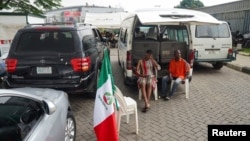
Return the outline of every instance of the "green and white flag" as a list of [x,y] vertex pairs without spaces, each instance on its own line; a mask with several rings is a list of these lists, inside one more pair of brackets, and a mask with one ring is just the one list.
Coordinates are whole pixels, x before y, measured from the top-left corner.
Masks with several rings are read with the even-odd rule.
[[118,141],[118,135],[116,119],[115,110],[116,108],[114,94],[115,87],[112,74],[111,64],[109,59],[109,55],[106,49],[104,52],[104,60],[103,60],[99,79],[98,84],[98,88],[96,94],[95,104],[94,109],[94,129],[96,134],[97,140],[98,141]]

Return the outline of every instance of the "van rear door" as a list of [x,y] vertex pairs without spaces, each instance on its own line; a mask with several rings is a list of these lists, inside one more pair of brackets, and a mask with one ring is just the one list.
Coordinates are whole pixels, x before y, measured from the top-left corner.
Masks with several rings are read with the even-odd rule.
[[221,61],[226,60],[228,56],[228,52],[232,47],[232,39],[230,30],[229,26],[225,23],[217,25],[193,25],[191,26],[191,30],[193,42],[193,47],[196,51],[197,52],[196,57],[196,61],[198,62],[211,61]]

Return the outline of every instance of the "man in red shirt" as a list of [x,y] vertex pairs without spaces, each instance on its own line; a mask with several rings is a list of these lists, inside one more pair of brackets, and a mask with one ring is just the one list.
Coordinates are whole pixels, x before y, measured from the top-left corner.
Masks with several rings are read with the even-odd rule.
[[[169,75],[163,77],[162,80],[162,97],[166,98],[165,99],[165,100],[169,100],[173,95],[177,88],[179,84],[187,78],[189,73],[190,68],[188,63],[187,62],[187,61],[182,58],[181,57],[181,51],[179,50],[175,50],[174,53],[174,58],[170,61],[169,66]],[[172,90],[170,87],[170,91],[168,97],[167,94],[167,84],[169,80],[175,80],[173,85]]]

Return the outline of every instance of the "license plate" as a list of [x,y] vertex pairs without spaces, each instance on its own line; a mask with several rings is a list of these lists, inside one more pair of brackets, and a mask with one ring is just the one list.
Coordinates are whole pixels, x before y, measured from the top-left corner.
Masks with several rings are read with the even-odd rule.
[[52,74],[52,68],[50,67],[37,67],[36,71],[37,69],[37,74]]

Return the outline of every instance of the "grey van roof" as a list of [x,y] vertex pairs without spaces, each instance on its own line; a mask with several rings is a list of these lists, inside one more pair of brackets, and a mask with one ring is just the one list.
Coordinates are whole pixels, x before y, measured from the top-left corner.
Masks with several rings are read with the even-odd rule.
[[138,17],[141,23],[145,25],[158,25],[158,24],[162,25],[166,25],[171,24],[171,25],[175,24],[178,25],[182,23],[185,24],[220,24],[221,22],[209,14],[204,12],[193,10],[184,9],[174,8],[169,9],[163,8],[153,8],[149,9],[145,9],[137,10],[135,13]]

